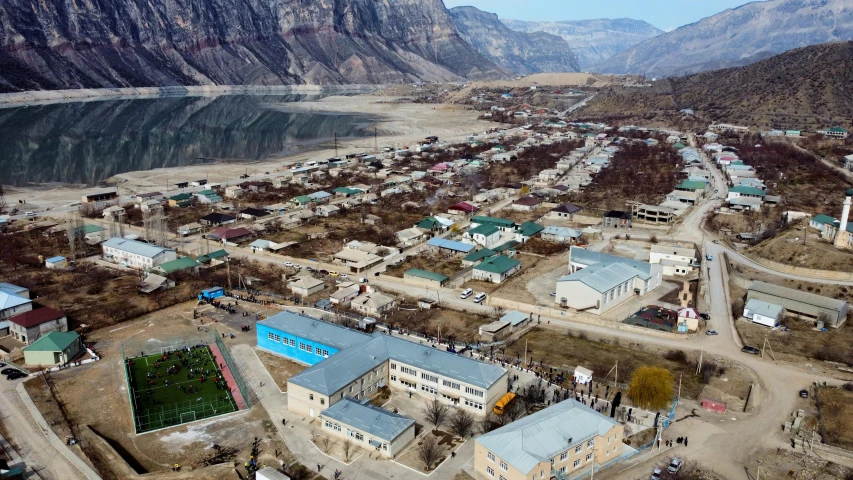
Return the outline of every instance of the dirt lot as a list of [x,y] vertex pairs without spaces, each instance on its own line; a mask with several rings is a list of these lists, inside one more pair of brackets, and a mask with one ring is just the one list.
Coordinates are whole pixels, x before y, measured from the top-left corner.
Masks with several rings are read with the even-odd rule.
[[[848,322],[840,328],[822,332],[815,330],[812,323],[794,318],[787,319],[784,323],[790,331],[773,330],[767,327],[749,322],[741,317],[735,325],[745,344],[760,347],[764,342],[765,337],[769,340],[771,348],[778,358],[801,362],[803,356],[816,359],[840,362],[853,366],[853,350],[849,349],[853,341],[853,329]],[[742,313],[742,309],[747,291],[745,287],[749,280],[758,280],[848,301],[853,301],[853,289],[840,285],[829,285],[790,280],[763,273],[741,265],[735,265],[731,276],[733,280],[729,285],[734,306],[733,311],[738,309],[738,318]]]
[[262,350],[255,349],[255,352],[270,375],[274,380],[281,391],[287,391],[287,383],[288,379],[304,370],[306,367],[286,359],[280,356],[271,354]]
[[828,387],[819,388],[816,398],[819,411],[820,423],[820,432],[824,443],[849,450],[853,448],[853,391],[842,388]]
[[505,299],[508,291],[512,295],[514,300],[529,302],[532,297],[528,296],[523,299],[514,297],[517,294],[523,295],[527,293],[524,286],[531,277],[530,271],[534,270],[536,266],[542,259],[541,257],[520,253],[513,257],[521,262],[520,271],[515,274],[501,284],[498,284],[476,280],[468,280],[463,286],[463,288],[471,288],[476,292],[484,292],[490,294],[494,294]]
[[[276,465],[275,451],[286,452],[278,458],[291,459],[260,404],[253,405],[249,410],[138,436],[134,434],[121,355],[121,343],[134,342],[155,348],[158,343],[198,335],[199,321],[192,318],[196,302],[187,302],[124,324],[115,328],[98,330],[87,335],[86,341],[94,344],[103,359],[98,362],[52,374],[58,396],[63,400],[71,421],[76,424],[90,426],[102,436],[126,459],[137,472],[164,472],[176,462],[187,468],[199,468],[206,464],[236,461],[242,463],[251,448],[251,437],[263,438],[261,460]],[[57,412],[50,411],[56,408],[56,402],[50,402],[44,394],[36,394],[36,399],[42,399],[38,405],[50,419],[59,418]],[[236,339],[227,341],[251,343],[254,339],[254,331],[246,333],[235,330]],[[221,321],[215,325],[223,332],[235,331],[228,325]],[[221,446],[223,453],[214,459],[213,443]],[[30,389],[45,389],[43,382],[34,381]],[[57,428],[58,435],[64,436],[64,428]],[[219,478],[212,474],[204,478]]]
[[[570,379],[575,367],[579,365],[592,369],[595,378],[612,381],[615,375],[611,370],[618,361],[619,383],[629,383],[631,374],[637,368],[644,365],[660,366],[672,371],[676,380],[682,375],[682,393],[685,398],[698,399],[708,385],[703,383],[703,377],[695,375],[698,352],[685,352],[684,356],[667,354],[668,351],[633,343],[613,341],[595,341],[583,335],[574,336],[557,333],[553,330],[537,328],[506,347],[503,353],[513,358],[521,358],[527,346],[527,359],[566,371]],[[730,396],[729,400],[744,399],[753,380],[751,372],[740,366],[706,356],[705,361],[716,366],[716,373],[709,378],[710,386],[714,388],[714,393]]]
[[543,207],[537,208],[531,211],[523,211],[515,210],[510,206],[499,211],[499,215],[503,218],[509,219],[519,224],[526,222],[534,222],[540,219],[544,215],[550,211],[550,208],[545,208]]
[[839,250],[826,240],[820,239],[816,230],[809,229],[805,244],[803,244],[804,230],[801,228],[787,230],[772,238],[764,241],[749,249],[749,252],[764,258],[789,265],[815,269],[841,271],[853,271],[853,254],[848,251]]
[[752,457],[754,464],[749,470],[750,474],[757,474],[757,465],[761,465],[761,478],[780,479],[786,478],[795,479],[838,480],[846,480],[853,471],[849,468],[824,460],[815,455],[803,455],[802,451],[793,451],[789,449],[767,449],[755,453]]
[[462,443],[461,439],[445,431],[428,429],[427,433],[417,439],[415,445],[410,446],[404,453],[397,458],[398,462],[415,470],[420,472],[424,472],[428,471],[423,461],[419,458],[417,445],[421,444],[427,436],[433,436],[437,442],[440,452],[436,461],[431,467],[434,469],[444,461],[450,454],[453,451]]
[[462,268],[461,259],[459,256],[446,254],[429,250],[425,250],[420,253],[415,255],[396,266],[387,269],[386,274],[397,277],[402,278],[406,270],[414,268],[441,274],[451,277]]
[[560,276],[567,274],[567,256],[563,254],[553,255],[545,258],[519,253],[516,258],[528,263],[522,272],[513,276],[493,294],[499,297],[525,303],[552,306],[554,301],[549,292],[554,291],[556,279]]
[[476,341],[479,327],[496,319],[485,315],[469,313],[434,307],[428,310],[409,309],[405,307],[394,311],[384,321],[395,328],[402,328],[425,335],[434,337],[438,336],[438,328],[440,324],[442,338],[452,338],[460,342],[470,343]]

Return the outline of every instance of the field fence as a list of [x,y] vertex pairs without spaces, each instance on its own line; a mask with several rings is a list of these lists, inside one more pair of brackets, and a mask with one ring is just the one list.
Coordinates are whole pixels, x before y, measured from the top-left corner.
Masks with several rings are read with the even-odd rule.
[[235,361],[219,334],[214,329],[214,342],[217,346],[226,363],[227,367],[231,372],[235,382],[248,407],[254,404],[249,394],[253,391],[248,388],[244,380],[247,369],[246,365]]

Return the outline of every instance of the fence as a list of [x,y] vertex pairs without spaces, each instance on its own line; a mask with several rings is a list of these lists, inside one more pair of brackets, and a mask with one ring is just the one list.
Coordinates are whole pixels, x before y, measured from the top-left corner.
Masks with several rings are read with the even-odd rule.
[[231,371],[234,381],[245,401],[247,407],[251,407],[252,402],[249,395],[250,391],[245,384],[242,373],[245,371],[242,367],[235,362],[226,346],[222,340],[220,335],[214,330],[214,340],[221,354],[225,361],[227,368]]
[[[645,445],[639,447],[634,451],[616,458],[607,462],[597,466],[593,465],[592,469],[572,478],[571,476],[571,480],[583,480],[590,477],[593,473],[592,470],[598,472],[631,459],[647,451],[647,450],[655,446],[655,440]],[[569,477],[564,476],[564,477],[557,476],[557,480],[565,480]]]

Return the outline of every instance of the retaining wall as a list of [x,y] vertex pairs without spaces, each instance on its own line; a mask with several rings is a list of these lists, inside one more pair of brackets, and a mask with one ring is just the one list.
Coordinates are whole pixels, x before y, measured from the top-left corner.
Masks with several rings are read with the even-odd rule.
[[799,267],[788,265],[757,256],[753,254],[744,254],[745,257],[767,268],[783,273],[819,279],[834,280],[853,281],[853,273],[847,272],[812,269],[803,267]]

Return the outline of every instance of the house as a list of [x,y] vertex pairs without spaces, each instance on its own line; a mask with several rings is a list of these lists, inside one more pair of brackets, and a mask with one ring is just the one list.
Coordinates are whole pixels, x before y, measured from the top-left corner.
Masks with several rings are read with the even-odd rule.
[[650,257],[649,263],[662,265],[662,274],[666,276],[681,275],[685,275],[693,271],[694,266],[698,265],[695,248],[689,248],[676,247],[658,244],[651,246]]
[[782,306],[760,300],[756,298],[749,299],[744,308],[743,316],[753,322],[770,327],[775,327],[782,317],[784,310]]
[[726,199],[730,201],[737,198],[751,198],[762,199],[766,194],[766,192],[760,189],[754,187],[744,186],[737,186],[729,189]]
[[56,256],[45,259],[45,267],[48,269],[64,269],[68,267],[68,262],[66,257],[60,256]]
[[[28,298],[29,292],[24,288],[22,293],[16,286],[16,290],[0,288],[0,320],[7,319],[13,316],[21,314],[32,310],[32,301]],[[3,285],[8,285],[15,287],[14,285],[4,283]],[[12,293],[16,291],[21,293]]]
[[258,181],[248,181],[240,184],[239,185],[243,190],[245,192],[261,193],[265,192],[268,185],[266,182]]
[[351,302],[351,307],[355,310],[363,314],[373,316],[379,316],[384,312],[391,310],[397,303],[397,299],[393,297],[377,292],[362,295],[358,297]]
[[329,299],[332,304],[346,304],[359,295],[360,291],[360,286],[351,282],[340,284],[338,290],[330,295]]
[[485,281],[493,283],[501,283],[520,269],[521,261],[502,255],[497,255],[488,258],[479,264],[475,266],[472,273],[473,279]]
[[479,225],[490,225],[495,227],[504,232],[513,232],[517,229],[517,224],[511,220],[500,218],[485,216],[474,216],[471,220],[471,226],[475,227]]
[[341,263],[350,269],[351,272],[358,273],[363,271],[377,264],[382,262],[382,257],[378,256],[374,254],[356,249],[346,247],[334,255],[335,262]]
[[[205,204],[214,204],[222,202],[223,198],[214,191],[209,189],[207,189],[195,193],[196,200],[200,203]],[[236,198],[235,196],[231,198]]]
[[448,209],[448,214],[454,214],[471,215],[480,208],[467,202],[459,202]]
[[268,211],[260,209],[250,207],[243,210],[239,212],[241,218],[250,220],[254,220],[265,217],[271,215]]
[[518,226],[515,235],[515,240],[523,244],[527,242],[531,238],[541,233],[544,229],[544,227],[534,222],[524,222]]
[[445,252],[455,254],[467,254],[476,248],[475,246],[469,243],[454,241],[436,237],[429,240],[426,244],[430,247],[441,252]]
[[233,243],[235,244],[240,243],[249,239],[254,235],[251,231],[244,227],[234,228],[234,229],[227,227],[219,227],[208,234],[208,238],[222,241],[224,243]]
[[47,307],[43,307],[21,313],[9,318],[10,326],[10,335],[15,339],[27,345],[31,344],[43,336],[54,331],[64,332],[68,331],[67,317],[63,312]]
[[573,243],[578,241],[582,233],[578,230],[566,227],[562,227],[548,226],[543,229],[541,235],[544,240],[562,243]]
[[485,247],[488,247],[501,240],[501,233],[500,229],[492,225],[484,224],[480,224],[464,233],[463,238]]
[[183,257],[178,259],[158,265],[150,269],[150,271],[162,275],[168,275],[183,271],[198,272],[200,266],[199,262],[189,257]]
[[207,266],[208,267],[212,267],[224,264],[228,261],[229,255],[227,251],[223,249],[220,249],[197,257],[196,259],[199,263]]
[[809,222],[810,227],[822,232],[823,232],[826,225],[832,226],[837,220],[833,217],[823,214],[818,214],[811,218]]
[[708,184],[704,181],[697,181],[685,180],[675,186],[675,190],[681,191],[692,192],[704,192]]
[[193,204],[193,200],[195,197],[190,193],[180,193],[174,196],[169,197],[169,207],[187,207]]
[[30,345],[24,348],[24,359],[26,364],[30,366],[38,366],[45,367],[50,366],[63,365],[75,359],[84,349],[80,335],[75,332],[67,332],[53,331],[40,338]]
[[152,192],[137,194],[134,196],[137,203],[141,203],[149,201],[155,201],[162,202],[168,199],[159,191]]
[[323,191],[319,191],[311,193],[307,197],[313,202],[324,202],[332,198],[333,196],[331,193]]
[[179,226],[177,230],[177,233],[182,236],[186,236],[198,233],[202,231],[204,227],[199,223],[194,222],[185,225]]
[[833,127],[818,132],[824,134],[824,136],[832,138],[843,139],[847,138],[848,134],[848,130],[844,128],[840,127]]
[[146,276],[138,286],[138,291],[145,294],[150,294],[159,290],[166,290],[175,286],[175,282],[165,277],[152,273],[146,274]]
[[573,380],[578,384],[582,385],[586,385],[593,380],[593,371],[581,366],[577,366],[574,371],[573,376]]
[[102,215],[104,219],[117,219],[125,215],[127,213],[123,207],[115,205],[116,206],[111,206],[106,208],[102,211]]
[[524,197],[517,200],[512,203],[512,209],[519,211],[531,211],[538,207],[541,203],[541,199],[531,196],[527,196],[529,197]]
[[380,387],[387,386],[393,391],[410,392],[416,400],[431,401],[435,399],[446,405],[454,405],[482,418],[507,391],[507,371],[498,365],[486,363],[378,332],[368,334],[323,321],[289,312],[284,312],[258,322],[256,327],[258,348],[311,366],[288,380],[288,395],[287,408],[297,414],[314,418],[348,396],[358,401],[370,398]]
[[328,217],[333,216],[339,214],[341,210],[338,206],[334,205],[320,205],[315,210],[315,214],[319,217]]
[[462,266],[474,266],[478,264],[484,260],[497,254],[498,253],[488,248],[483,248],[465,256],[462,260]]
[[755,299],[783,307],[785,311],[789,314],[811,322],[822,322],[825,327],[839,328],[846,321],[848,308],[847,302],[803,291],[767,283],[755,280],[751,283],[747,292],[747,301]]
[[322,412],[319,417],[322,433],[343,441],[348,441],[359,447],[368,451],[375,450],[379,457],[393,458],[407,447],[415,438],[415,421],[411,419],[373,405],[368,402],[357,401],[350,397],[345,397]]
[[631,228],[632,224],[632,216],[631,212],[612,210],[605,213],[603,217],[603,228]]
[[219,213],[214,212],[204,216],[199,219],[199,223],[204,226],[211,226],[226,225],[236,223],[236,217],[227,214]]
[[450,278],[442,274],[437,273],[420,269],[413,269],[405,270],[403,277],[409,283],[416,284],[430,288],[440,289]]
[[694,332],[698,330],[700,315],[692,308],[683,308],[678,311],[677,323],[679,332],[683,333],[688,332]]
[[555,302],[560,306],[601,315],[635,295],[644,295],[660,286],[662,281],[662,266],[593,251],[574,246],[570,248],[569,268],[570,274],[557,279]]
[[562,175],[560,170],[556,169],[546,169],[539,172],[539,181],[545,183],[550,184],[557,181]]
[[628,449],[623,443],[624,427],[617,421],[575,400],[570,398],[475,438],[473,467],[478,477],[488,479],[501,477],[505,480],[516,480],[562,478],[574,478],[583,471],[588,471],[591,466],[607,464],[623,455],[623,448]]
[[293,198],[288,201],[288,203],[294,204],[298,207],[304,207],[313,201],[307,196],[306,195],[302,195]]
[[143,212],[153,212],[163,207],[163,202],[159,200],[146,200],[141,202],[137,205],[139,209]]
[[488,324],[482,325],[478,328],[478,334],[482,342],[487,343],[498,341],[506,337],[511,334],[510,324],[507,322],[498,320]]
[[581,207],[574,205],[570,203],[565,203],[553,209],[547,214],[547,218],[552,219],[559,219],[573,221],[574,215],[581,211]]
[[425,235],[424,231],[418,228],[415,227],[399,231],[396,234],[399,244],[406,246],[412,246],[418,243],[423,239]]
[[228,198],[239,198],[243,196],[245,192],[243,188],[238,185],[233,185],[225,188],[225,196]]
[[102,243],[103,258],[107,261],[125,266],[131,268],[141,270],[147,270],[153,267],[176,259],[177,255],[175,250],[124,238],[113,237]]
[[308,275],[299,277],[289,283],[288,285],[294,295],[298,295],[303,298],[310,296],[325,289],[325,283],[321,280]]

